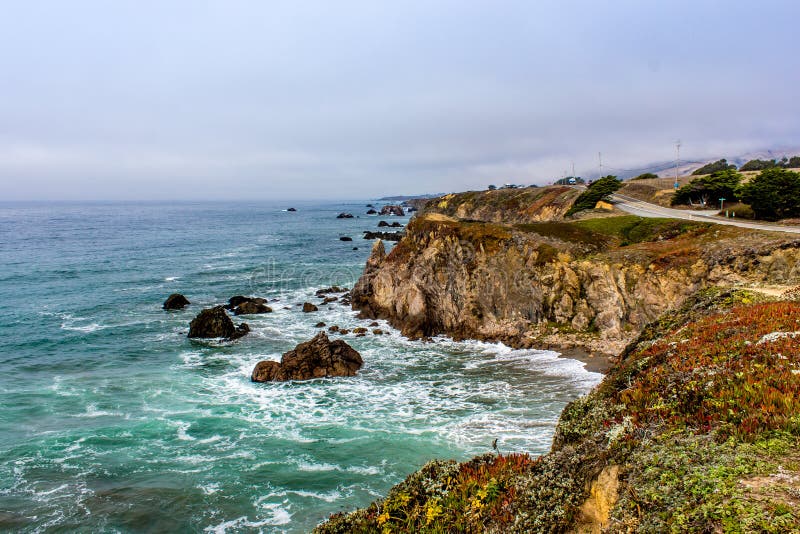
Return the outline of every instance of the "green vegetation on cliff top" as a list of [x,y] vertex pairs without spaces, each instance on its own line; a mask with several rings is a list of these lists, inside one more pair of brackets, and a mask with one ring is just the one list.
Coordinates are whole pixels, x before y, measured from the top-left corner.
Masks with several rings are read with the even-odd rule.
[[566,214],[568,216],[577,213],[581,211],[593,209],[597,203],[620,188],[622,184],[616,176],[608,175],[595,181],[586,188],[577,198]]

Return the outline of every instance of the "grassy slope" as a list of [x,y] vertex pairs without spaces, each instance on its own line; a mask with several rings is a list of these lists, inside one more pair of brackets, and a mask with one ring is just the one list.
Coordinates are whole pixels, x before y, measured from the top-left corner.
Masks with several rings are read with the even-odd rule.
[[479,457],[465,463],[433,461],[391,490],[386,499],[348,515],[338,514],[316,530],[320,533],[369,532],[562,532],[574,527],[581,521],[580,506],[588,496],[590,483],[606,466],[619,465],[619,496],[609,514],[607,526],[611,531],[671,532],[800,532],[800,358],[800,336],[772,334],[800,331],[800,305],[796,302],[766,302],[756,294],[709,289],[646,328],[637,341],[630,345],[614,368],[593,392],[568,406],[562,414],[551,453],[535,460],[525,455]]
[[573,258],[600,253],[624,253],[627,261],[670,263],[682,258],[697,259],[701,248],[710,240],[718,244],[729,238],[738,238],[742,231],[734,227],[715,227],[711,224],[659,218],[643,218],[631,215],[614,216],[572,221],[555,221],[513,224],[509,225],[446,218],[434,213],[420,216],[412,220],[407,227],[407,235],[423,238],[418,244],[410,240],[402,240],[389,255],[389,261],[404,263],[417,252],[416,248],[426,246],[428,236],[454,239],[470,243],[477,249],[481,248],[489,252],[499,249],[518,237],[530,238],[539,248],[538,264],[556,260],[560,252],[569,252]]

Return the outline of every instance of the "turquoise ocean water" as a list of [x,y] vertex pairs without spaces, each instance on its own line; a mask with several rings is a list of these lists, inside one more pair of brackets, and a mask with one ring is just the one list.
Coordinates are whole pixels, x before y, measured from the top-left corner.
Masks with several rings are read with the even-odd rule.
[[[314,335],[317,320],[350,328],[368,325],[338,303],[304,315],[295,304],[315,299],[315,289],[335,284],[353,287],[372,245],[360,238],[362,230],[376,230],[378,219],[364,215],[366,202],[330,204],[294,203],[297,213],[283,211],[289,204],[253,203],[168,203],[0,204],[0,532],[306,532],[330,513],[366,505],[432,457],[462,459],[488,451],[495,437],[502,451],[546,452],[560,409],[599,381],[600,376],[549,351],[511,350],[501,345],[440,339],[431,344],[407,341],[381,321],[389,336],[345,337],[366,361],[358,377],[279,384],[252,384],[248,377],[257,360],[274,359]],[[201,308],[224,302],[237,293],[278,299],[271,314],[243,318],[253,331],[234,343],[187,340],[188,323]],[[160,305],[171,292],[183,292],[193,304],[180,312],[164,312]],[[334,216],[344,210],[361,216],[340,221]],[[340,242],[339,235],[353,236],[354,242]]]

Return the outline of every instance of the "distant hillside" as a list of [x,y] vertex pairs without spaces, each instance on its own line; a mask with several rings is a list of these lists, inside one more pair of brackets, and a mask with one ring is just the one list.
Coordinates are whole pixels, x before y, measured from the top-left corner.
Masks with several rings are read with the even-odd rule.
[[439,197],[445,195],[445,193],[436,193],[434,194],[406,195],[387,196],[376,199],[379,201],[398,201],[396,202],[404,201],[420,199],[427,199]]

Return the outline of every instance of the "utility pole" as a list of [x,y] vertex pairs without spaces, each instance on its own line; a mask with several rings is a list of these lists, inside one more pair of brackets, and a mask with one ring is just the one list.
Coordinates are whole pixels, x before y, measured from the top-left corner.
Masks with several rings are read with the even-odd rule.
[[603,173],[602,156],[601,152],[598,152],[599,168],[600,174],[599,178],[601,178],[603,177]]
[[675,176],[675,181],[674,185],[675,189],[679,189],[678,170],[680,158],[680,148],[681,144],[680,140],[677,140],[675,145],[676,147],[676,153]]

